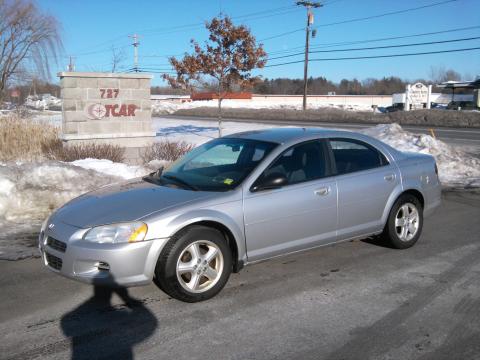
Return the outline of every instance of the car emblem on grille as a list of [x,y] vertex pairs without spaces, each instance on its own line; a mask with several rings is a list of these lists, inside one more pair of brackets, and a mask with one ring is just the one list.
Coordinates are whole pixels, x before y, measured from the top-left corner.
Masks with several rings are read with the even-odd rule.
[[56,226],[52,223],[48,225],[49,230],[50,229],[52,229]]

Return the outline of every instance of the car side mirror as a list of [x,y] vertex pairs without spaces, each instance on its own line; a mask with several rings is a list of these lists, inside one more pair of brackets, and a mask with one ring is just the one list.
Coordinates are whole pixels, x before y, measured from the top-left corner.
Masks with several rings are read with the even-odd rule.
[[288,181],[287,177],[283,174],[279,173],[272,173],[256,182],[253,186],[251,190],[254,192],[265,190],[277,189],[287,185]]

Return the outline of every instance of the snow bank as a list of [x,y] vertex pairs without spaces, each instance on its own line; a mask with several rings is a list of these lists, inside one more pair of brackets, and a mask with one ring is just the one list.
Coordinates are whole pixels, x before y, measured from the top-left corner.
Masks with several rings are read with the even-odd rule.
[[44,94],[42,95],[31,95],[26,98],[24,105],[27,107],[38,110],[61,110],[62,104],[62,100],[56,97],[49,94]]
[[122,163],[115,163],[110,160],[104,159],[96,159],[88,158],[74,161],[69,164],[90,170],[94,170],[101,173],[113,176],[118,176],[124,179],[129,179],[137,177],[143,176],[148,173],[148,169],[141,166],[135,166],[129,165]]
[[[296,101],[281,103],[274,100],[255,99],[249,100],[242,100],[226,99],[222,101],[222,108],[265,109],[283,109],[302,110],[302,102],[301,97]],[[194,101],[186,102],[171,101],[165,100],[152,103],[152,114],[155,116],[175,113],[177,111],[181,109],[188,109],[200,107],[218,107],[218,103],[217,100]],[[361,104],[344,105],[342,104],[327,104],[313,101],[309,101],[309,109],[330,108],[334,108],[351,111],[373,111],[369,105]]]
[[129,166],[125,164],[115,163],[108,160],[86,159],[68,163],[53,161],[20,164],[14,163],[0,164],[0,229],[0,259],[16,259],[36,255],[35,243],[41,222],[54,210],[75,197],[103,186],[109,184],[144,175],[150,170],[139,166]]
[[111,176],[64,163],[51,162],[16,164],[9,164],[0,166],[0,217],[8,221],[42,220],[54,209],[73,198],[81,194],[110,183],[121,181],[121,177]]
[[480,187],[480,159],[471,156],[466,153],[428,135],[411,133],[404,130],[397,124],[384,124],[360,131],[365,134],[376,138],[401,151],[417,152],[431,155],[435,157],[439,170],[439,175],[442,185],[449,187]]

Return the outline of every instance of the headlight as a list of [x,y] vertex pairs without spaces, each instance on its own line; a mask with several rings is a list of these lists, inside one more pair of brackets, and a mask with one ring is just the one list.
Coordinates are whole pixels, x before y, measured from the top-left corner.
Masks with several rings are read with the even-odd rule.
[[107,225],[95,227],[88,231],[84,236],[84,240],[99,243],[121,243],[143,241],[146,235],[148,229],[146,224],[141,222],[135,222],[131,223],[123,223]]

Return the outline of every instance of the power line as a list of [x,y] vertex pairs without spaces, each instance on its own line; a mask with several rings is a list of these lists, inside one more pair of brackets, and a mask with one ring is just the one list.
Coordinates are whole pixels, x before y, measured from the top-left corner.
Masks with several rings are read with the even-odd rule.
[[[292,5],[288,5],[290,6],[286,6],[258,11],[232,17],[232,19],[247,19],[251,16],[255,20],[258,18],[262,18],[257,15],[270,14],[266,17],[271,17],[276,16],[283,15],[286,10],[293,9],[289,12],[298,11],[298,9]],[[140,31],[144,33],[159,31],[162,32],[163,30],[167,34],[171,33],[175,29],[183,31],[186,30],[190,30],[196,27],[204,27],[204,22],[199,23],[180,25],[168,28],[146,29]],[[113,38],[93,45],[89,45],[88,49],[97,48],[107,44],[111,44],[118,40],[123,39],[130,34],[128,33]],[[75,54],[76,56],[93,54],[103,52],[107,52],[108,50],[103,51],[87,51],[89,52]],[[127,45],[123,47],[127,47],[131,45]]]
[[[467,41],[475,40],[480,39],[480,35],[476,37],[465,38],[457,39],[446,40],[426,42],[405,44],[390,45],[382,46],[371,47],[353,48],[343,49],[325,50],[321,50],[311,51],[308,53],[322,53],[341,52],[354,51],[373,50],[380,49],[395,48],[415,46],[431,45],[447,43]],[[285,58],[302,55],[305,53],[299,51],[298,53],[271,58],[268,60],[273,60],[278,59]]]
[[[240,19],[245,20],[254,20],[266,18],[283,15],[294,12],[299,10],[291,5],[277,8],[269,9],[241,15],[231,17],[232,20]],[[202,28],[206,25],[203,21],[198,23],[195,23],[165,28],[160,28],[146,29],[142,31],[145,33],[156,33],[167,34],[189,30],[197,28]]]
[[[435,35],[468,30],[479,29],[480,26],[469,26],[467,27],[457,28],[437,31],[413,34],[388,37],[371,39],[344,42],[328,43],[324,43],[310,46],[311,50],[312,49],[333,47],[345,45],[350,45],[366,43],[402,39]],[[270,55],[290,53],[297,49],[302,49],[305,47],[302,45],[285,50],[269,52]],[[156,54],[139,56],[145,58],[151,57],[154,58],[158,57],[163,58],[167,58],[173,56],[181,56],[185,53],[178,53],[180,54],[168,55],[158,55]],[[294,32],[304,31],[304,28],[296,30]],[[270,58],[271,61],[275,58]],[[296,53],[291,55],[296,55]],[[343,1],[345,0],[338,0]],[[276,36],[279,37],[280,35]]]
[[[370,56],[349,57],[337,58],[323,58],[311,59],[308,61],[336,61],[346,60],[369,59],[384,58],[401,57],[423,55],[446,53],[460,52],[478,50],[480,49],[480,47],[475,47],[473,48],[456,49],[424,52],[415,53],[397,54],[380,55]],[[287,65],[292,64],[303,63],[303,59],[298,61],[295,61],[269,65],[264,66],[264,68],[269,67],[274,67]]]
[[[409,38],[418,37],[448,33],[469,30],[476,29],[480,28],[480,26],[468,26],[470,27],[457,28],[445,30],[430,32],[414,34],[397,36],[380,38],[372,39],[360,40],[344,42],[331,43],[327,43],[319,44],[311,46],[311,48],[326,48],[347,45],[361,44],[364,43],[377,42]],[[287,50],[277,51],[268,53],[271,55],[274,54],[279,54],[288,52],[292,52],[296,49],[302,49],[304,46],[297,46],[299,47],[294,47]]]
[[[322,27],[331,26],[367,20],[393,15],[419,10],[432,7],[454,2],[459,0],[446,0],[444,1],[438,2],[417,7],[394,11],[370,16],[366,17],[349,19],[341,21],[324,24],[317,25],[316,27]],[[258,41],[265,41],[292,34],[304,30],[304,28],[300,29],[297,29],[286,32],[268,37]]]
[[341,21],[329,23],[318,25],[318,27],[324,27],[342,24],[361,21],[373,19],[387,16],[399,14],[423,9],[441,5],[458,1],[459,0],[447,0],[438,2],[417,7],[401,10],[394,11],[376,15],[365,17],[357,18]]
[[297,29],[282,33],[268,37],[258,40],[262,42],[265,41],[267,41],[273,39],[286,36],[287,35],[288,35],[299,32],[303,32],[304,30],[304,28],[301,28]]

